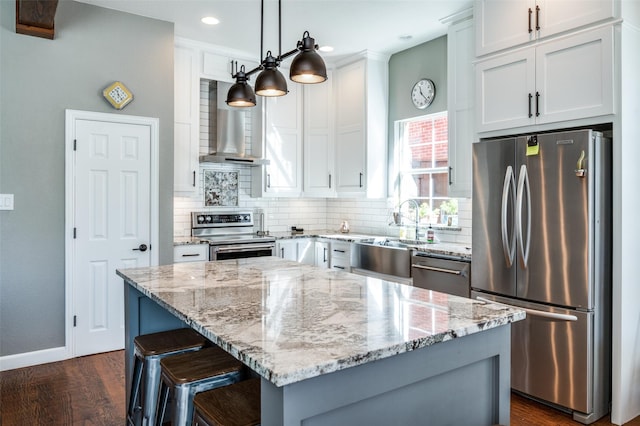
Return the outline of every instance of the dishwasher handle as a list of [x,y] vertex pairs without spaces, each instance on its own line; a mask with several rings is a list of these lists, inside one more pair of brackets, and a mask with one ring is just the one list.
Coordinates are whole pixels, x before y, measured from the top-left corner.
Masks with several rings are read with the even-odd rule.
[[556,320],[567,321],[577,321],[577,317],[575,315],[561,314],[543,311],[517,306],[510,305],[498,302],[478,296],[476,296],[476,299],[483,302],[490,303],[506,307],[524,310],[528,315],[542,317]]
[[439,272],[447,273],[457,275],[462,275],[462,271],[436,267],[419,265],[420,264],[412,264],[413,269],[414,268]]

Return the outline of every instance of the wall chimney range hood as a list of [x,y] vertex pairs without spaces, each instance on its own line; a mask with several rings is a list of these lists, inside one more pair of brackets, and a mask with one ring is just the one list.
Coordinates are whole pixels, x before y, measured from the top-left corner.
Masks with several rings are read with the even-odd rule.
[[247,166],[254,166],[269,165],[269,160],[254,157],[246,155],[245,148],[246,134],[245,136],[246,115],[244,110],[221,108],[217,109],[217,98],[218,86],[223,82],[211,82],[210,89],[210,101],[209,108],[210,112],[209,121],[209,133],[210,137],[209,146],[211,152],[205,155],[201,155],[199,159],[201,163],[224,163],[239,164]]

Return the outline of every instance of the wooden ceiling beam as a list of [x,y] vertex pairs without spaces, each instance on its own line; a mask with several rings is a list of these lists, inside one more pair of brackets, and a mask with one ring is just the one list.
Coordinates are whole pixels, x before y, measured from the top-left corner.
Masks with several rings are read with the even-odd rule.
[[55,27],[54,23],[58,0],[16,0],[16,33],[51,39],[53,39]]

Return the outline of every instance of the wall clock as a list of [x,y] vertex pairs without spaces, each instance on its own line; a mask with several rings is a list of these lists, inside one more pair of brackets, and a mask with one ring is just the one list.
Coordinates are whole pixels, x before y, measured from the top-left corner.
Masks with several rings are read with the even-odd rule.
[[126,87],[122,82],[116,81],[103,90],[103,95],[108,102],[116,109],[121,109],[133,100],[133,94]]
[[421,79],[414,84],[411,93],[411,99],[414,106],[419,109],[424,109],[428,107],[433,101],[435,97],[436,91],[435,85],[433,81],[429,79]]

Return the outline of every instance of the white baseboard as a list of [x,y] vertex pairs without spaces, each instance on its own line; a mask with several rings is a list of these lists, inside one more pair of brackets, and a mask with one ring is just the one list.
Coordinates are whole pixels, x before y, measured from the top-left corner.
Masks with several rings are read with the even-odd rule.
[[19,354],[11,355],[0,357],[0,371],[10,370],[25,367],[53,362],[65,360],[70,358],[70,354],[66,347],[59,347]]

